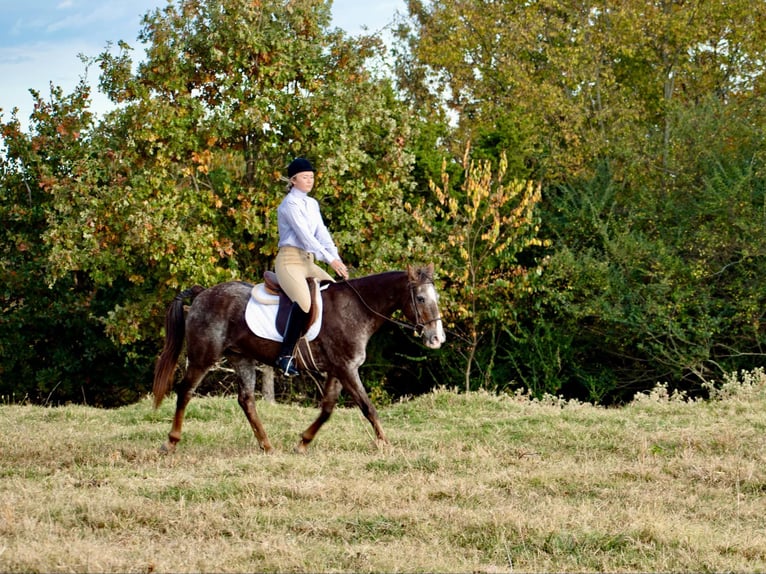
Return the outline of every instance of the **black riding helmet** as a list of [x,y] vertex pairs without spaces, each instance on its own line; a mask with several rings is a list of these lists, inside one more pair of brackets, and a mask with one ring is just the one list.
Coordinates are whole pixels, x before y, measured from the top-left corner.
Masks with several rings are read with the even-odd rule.
[[298,157],[293,160],[289,165],[287,169],[288,177],[291,178],[295,175],[299,173],[308,171],[315,172],[315,170],[312,165],[307,159],[302,157]]

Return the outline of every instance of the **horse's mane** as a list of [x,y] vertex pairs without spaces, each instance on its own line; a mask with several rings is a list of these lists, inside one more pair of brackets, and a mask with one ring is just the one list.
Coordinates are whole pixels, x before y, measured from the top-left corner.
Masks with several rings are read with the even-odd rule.
[[361,276],[347,280],[354,283],[364,283],[370,280],[379,281],[396,276],[404,275],[410,277],[417,284],[434,282],[434,274],[432,265],[423,267],[412,268],[407,271],[397,270],[393,270]]
[[346,284],[354,291],[360,290],[367,291],[371,289],[376,292],[381,285],[391,285],[400,281],[406,281],[410,284],[420,285],[426,283],[433,283],[434,279],[433,267],[431,265],[422,267],[412,268],[405,270],[392,270],[360,276],[341,281],[334,282],[328,281],[322,281],[322,286],[329,284],[328,288],[333,289],[343,289]]
[[391,270],[378,273],[375,273],[361,276],[350,279],[347,281],[359,282],[363,282],[371,280],[379,281],[387,278],[400,275],[404,273],[403,271]]

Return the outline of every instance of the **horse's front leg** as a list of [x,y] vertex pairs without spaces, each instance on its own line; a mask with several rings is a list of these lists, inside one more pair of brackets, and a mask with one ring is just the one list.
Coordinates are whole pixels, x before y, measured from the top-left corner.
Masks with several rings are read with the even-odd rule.
[[382,428],[376,409],[370,400],[359,376],[357,368],[349,371],[348,376],[341,379],[344,390],[350,394],[365,416],[372,426],[376,436],[377,444],[388,445],[389,443]]
[[342,385],[336,377],[328,375],[325,386],[325,393],[320,407],[321,409],[320,413],[316,420],[302,433],[300,442],[296,447],[296,452],[302,454],[306,454],[308,446],[315,437],[320,428],[330,417],[336,405]]

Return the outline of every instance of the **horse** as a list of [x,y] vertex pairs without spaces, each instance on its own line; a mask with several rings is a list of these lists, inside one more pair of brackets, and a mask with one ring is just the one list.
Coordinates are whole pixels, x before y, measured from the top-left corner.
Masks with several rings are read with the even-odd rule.
[[[434,281],[434,264],[416,268],[407,265],[407,271],[391,271],[330,283],[322,291],[322,328],[311,342],[301,339],[296,355],[300,369],[325,374],[319,416],[301,435],[295,452],[305,453],[321,427],[330,417],[342,390],[349,394],[372,426],[378,444],[388,444],[377,413],[364,388],[358,370],[365,361],[367,342],[389,320],[413,328],[428,348],[437,349],[446,341]],[[238,401],[262,450],[268,454],[274,449],[255,408],[256,364],[275,364],[282,343],[254,335],[245,322],[245,312],[253,285],[243,281],[228,281],[206,289],[197,285],[178,294],[166,309],[164,346],[155,366],[153,387],[154,407],[158,408],[171,389],[178,360],[186,338],[187,363],[183,377],[176,386],[177,403],[171,429],[161,452],[172,453],[180,440],[185,409],[205,374],[222,358],[226,358],[238,376]],[[392,319],[395,311],[401,311],[411,325]],[[192,301],[187,313],[183,308],[187,299]]]

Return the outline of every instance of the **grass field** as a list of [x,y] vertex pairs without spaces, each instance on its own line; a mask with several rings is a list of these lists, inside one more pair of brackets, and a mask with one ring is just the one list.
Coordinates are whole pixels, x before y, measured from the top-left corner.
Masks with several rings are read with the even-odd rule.
[[392,445],[381,450],[374,447],[369,425],[356,409],[339,409],[321,431],[307,456],[292,454],[300,432],[316,417],[317,409],[259,403],[261,415],[278,453],[262,455],[234,398],[198,398],[191,402],[181,443],[173,456],[157,453],[169,429],[174,400],[153,411],[149,399],[114,411],[78,406],[50,408],[21,405],[0,406],[0,572],[319,572],[766,571],[766,378],[760,373],[732,381],[716,400],[696,403],[673,399],[659,389],[625,407],[608,409],[554,399],[532,401],[525,397],[439,391],[380,409],[383,423]]

